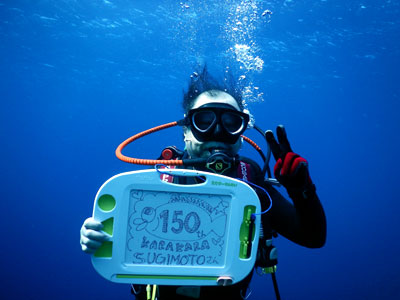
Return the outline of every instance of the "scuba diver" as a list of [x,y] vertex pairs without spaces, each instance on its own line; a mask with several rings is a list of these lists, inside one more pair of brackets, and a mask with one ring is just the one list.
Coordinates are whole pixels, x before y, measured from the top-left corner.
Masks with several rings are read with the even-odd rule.
[[[254,160],[237,155],[243,143],[242,133],[247,129],[250,117],[244,108],[240,91],[231,84],[221,83],[212,78],[205,67],[202,71],[191,77],[189,88],[184,94],[183,107],[186,117],[178,123],[183,126],[185,150],[181,151],[174,147],[168,147],[159,158],[170,159],[202,159],[204,163],[186,167],[202,171],[213,172],[235,178],[241,178],[260,186],[268,192],[270,198],[260,189],[254,188],[260,200],[262,211],[266,210],[272,200],[272,208],[266,213],[261,215],[261,232],[255,267],[259,267],[273,274],[277,263],[275,249],[272,245],[272,236],[279,234],[299,245],[310,248],[321,248],[326,242],[326,218],[309,173],[308,162],[292,150],[284,128],[281,124],[276,130],[277,140],[271,130],[267,131],[263,134],[276,161],[273,172],[276,180],[265,180],[266,172],[270,173],[267,161],[263,169]],[[225,286],[204,286],[198,287],[158,286],[158,300],[172,299],[176,300],[203,299],[246,299],[250,294],[248,290],[253,271],[244,279],[236,284]],[[101,231],[103,225],[92,218],[87,218],[82,226],[80,242],[82,251],[93,254],[109,237]],[[131,291],[138,300],[146,299],[146,285],[132,285]],[[287,200],[273,187],[277,183],[285,187],[292,201]],[[195,178],[177,177],[172,181],[190,185]],[[274,287],[278,299],[280,299],[275,280]]]

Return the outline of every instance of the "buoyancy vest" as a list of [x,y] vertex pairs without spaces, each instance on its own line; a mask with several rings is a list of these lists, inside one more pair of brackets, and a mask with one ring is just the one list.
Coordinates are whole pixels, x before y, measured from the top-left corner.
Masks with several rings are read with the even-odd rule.
[[[177,286],[159,286],[159,293],[158,300],[183,300],[204,299],[211,300],[216,299],[221,300],[225,299],[234,300],[242,300],[247,298],[247,289],[252,278],[253,272],[251,272],[243,280],[233,285],[227,286]],[[240,179],[254,183],[259,185],[263,185],[263,178],[261,169],[256,162],[246,157],[239,157],[238,161],[226,175],[227,176]],[[171,146],[164,149],[159,159],[180,159],[186,155],[184,151],[179,151],[176,147]],[[170,175],[161,173],[160,178],[165,181],[170,182],[174,182],[184,184],[189,184],[193,183],[194,178],[189,178],[178,176],[175,177]],[[135,295],[137,300],[146,300],[146,286],[142,285],[132,285],[131,292]],[[170,168],[176,168],[173,166],[167,166]],[[260,198],[260,192],[256,191]],[[265,233],[266,228],[263,224]]]

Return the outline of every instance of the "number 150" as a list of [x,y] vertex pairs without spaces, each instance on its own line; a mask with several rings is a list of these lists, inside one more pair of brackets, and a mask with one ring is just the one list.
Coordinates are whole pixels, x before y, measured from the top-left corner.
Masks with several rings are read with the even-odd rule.
[[[193,233],[197,231],[200,226],[200,218],[196,212],[189,212],[183,219],[183,211],[178,210],[173,212],[171,224],[171,230],[176,234],[180,234],[184,228],[188,233]],[[167,233],[169,224],[169,210],[163,210],[159,216],[162,220],[162,232]]]

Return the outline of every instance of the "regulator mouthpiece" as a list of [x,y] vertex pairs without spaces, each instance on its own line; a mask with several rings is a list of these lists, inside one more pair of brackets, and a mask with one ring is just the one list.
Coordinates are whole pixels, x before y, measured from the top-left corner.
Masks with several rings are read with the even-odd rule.
[[220,150],[213,150],[206,163],[206,168],[211,171],[218,174],[223,174],[233,166],[231,165],[235,162],[235,157],[230,156],[224,152]]

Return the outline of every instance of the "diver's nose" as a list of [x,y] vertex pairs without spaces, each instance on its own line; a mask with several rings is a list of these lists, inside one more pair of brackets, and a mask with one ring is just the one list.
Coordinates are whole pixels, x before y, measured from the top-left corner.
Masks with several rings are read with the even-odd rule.
[[221,125],[218,123],[217,123],[213,133],[213,137],[217,139],[221,137],[222,137],[223,133],[222,135],[223,131]]

